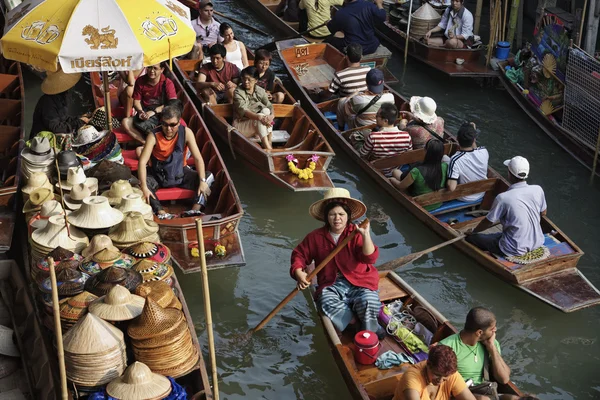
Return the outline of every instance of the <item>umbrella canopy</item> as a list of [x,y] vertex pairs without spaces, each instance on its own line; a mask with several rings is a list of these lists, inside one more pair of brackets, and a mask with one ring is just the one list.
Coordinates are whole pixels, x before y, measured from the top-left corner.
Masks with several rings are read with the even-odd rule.
[[175,0],[27,0],[8,13],[4,35],[0,41],[5,58],[22,62],[51,71],[57,71],[60,65],[65,73],[137,69],[188,53],[194,44],[196,35],[190,21],[190,10]]

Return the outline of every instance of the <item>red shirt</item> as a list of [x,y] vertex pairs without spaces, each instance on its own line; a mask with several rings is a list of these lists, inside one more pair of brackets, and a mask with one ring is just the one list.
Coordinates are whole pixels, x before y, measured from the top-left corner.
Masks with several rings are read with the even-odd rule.
[[163,87],[166,87],[166,94],[165,98],[168,100],[177,98],[175,87],[172,81],[163,75],[161,75],[159,82],[153,86],[148,83],[149,78],[146,74],[136,80],[133,96],[133,100],[140,100],[144,110],[155,108],[163,104]]
[[[377,269],[373,265],[377,260],[379,253],[378,247],[375,245],[375,251],[370,255],[363,255],[363,238],[358,232],[354,237],[317,275],[318,287],[316,298],[325,287],[334,285],[338,271],[353,285],[370,289],[374,291],[378,290],[379,277]],[[292,252],[290,274],[294,279],[294,271],[299,268],[304,268],[314,260],[316,267],[337,247],[326,226],[310,232]],[[342,242],[356,227],[352,224],[346,228],[339,238],[338,243]]]
[[224,65],[222,69],[218,72],[212,63],[207,63],[200,69],[199,73],[206,75],[206,82],[219,82],[224,85],[228,82],[240,77],[240,71],[238,67],[230,62],[224,61]]

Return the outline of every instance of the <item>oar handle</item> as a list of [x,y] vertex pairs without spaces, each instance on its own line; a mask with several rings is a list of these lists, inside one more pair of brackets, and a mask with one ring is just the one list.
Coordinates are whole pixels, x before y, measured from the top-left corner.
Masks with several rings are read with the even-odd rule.
[[[351,241],[358,232],[358,230],[356,229],[351,233],[340,243],[337,246],[306,278],[307,281],[311,281],[338,253]],[[272,318],[276,314],[299,292],[297,286],[254,328],[248,333],[254,333],[263,328]],[[358,226],[364,228],[370,220],[366,219]]]
[[461,240],[465,238],[465,234],[461,234],[461,235],[449,240],[426,249],[421,251],[404,256],[394,260],[392,260],[377,267],[377,270],[381,272],[382,271],[394,270],[398,268],[416,260],[424,255],[444,247]]
[[259,49],[265,49],[271,51],[276,42],[280,41],[289,40],[295,38],[300,37],[310,32],[325,26],[332,20],[327,20],[327,21],[322,24],[321,24],[309,29],[291,36],[286,37],[281,39],[277,39],[276,41],[271,42],[259,47]]

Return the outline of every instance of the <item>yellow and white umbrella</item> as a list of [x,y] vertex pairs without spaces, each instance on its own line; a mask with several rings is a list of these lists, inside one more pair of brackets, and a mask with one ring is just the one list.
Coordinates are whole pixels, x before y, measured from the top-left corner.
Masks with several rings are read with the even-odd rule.
[[196,36],[191,24],[189,9],[175,0],[27,0],[8,13],[4,35],[0,41],[5,58],[19,61],[50,71],[57,71],[59,63],[65,73],[137,69],[188,53],[192,49]]

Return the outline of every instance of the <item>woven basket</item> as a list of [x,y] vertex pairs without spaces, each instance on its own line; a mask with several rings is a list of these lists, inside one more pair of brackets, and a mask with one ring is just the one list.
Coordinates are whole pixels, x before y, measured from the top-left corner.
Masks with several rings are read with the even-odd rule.
[[141,316],[132,322],[128,328],[128,334],[133,339],[147,339],[167,334],[174,331],[178,323],[185,318],[182,311],[171,308],[164,309],[155,302],[151,298],[147,298]]

